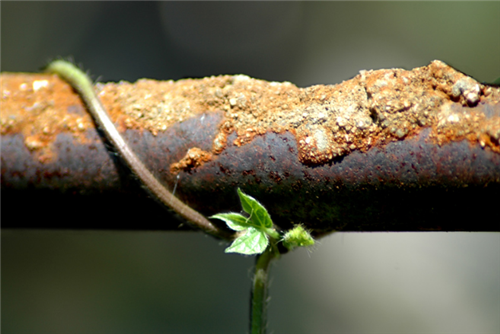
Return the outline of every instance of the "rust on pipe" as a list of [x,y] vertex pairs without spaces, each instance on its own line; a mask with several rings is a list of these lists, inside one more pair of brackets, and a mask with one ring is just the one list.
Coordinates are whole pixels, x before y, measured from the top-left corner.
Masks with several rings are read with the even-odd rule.
[[[243,76],[220,76],[194,80],[166,81],[140,80],[133,84],[125,82],[96,85],[100,98],[120,131],[147,166],[182,200],[207,216],[219,212],[240,210],[236,194],[237,186],[257,198],[266,206],[277,224],[284,228],[300,222],[319,235],[333,231],[500,230],[500,221],[489,218],[497,212],[500,187],[500,88],[482,84],[439,61],[435,61],[426,66],[411,70],[393,69],[360,72],[356,77],[337,85],[319,85],[301,89],[290,83],[267,82]],[[87,194],[91,204],[113,198],[129,210],[134,202],[147,203],[144,195],[103,142],[79,98],[70,87],[56,76],[44,74],[2,73],[1,78],[2,199],[29,200],[28,206],[57,194],[64,194],[65,198]],[[178,224],[157,224],[158,216],[133,223],[132,229],[174,229]],[[100,227],[115,229],[121,223],[108,220]],[[146,217],[144,210],[134,209],[137,216]],[[16,222],[8,226],[33,226],[27,223]]]

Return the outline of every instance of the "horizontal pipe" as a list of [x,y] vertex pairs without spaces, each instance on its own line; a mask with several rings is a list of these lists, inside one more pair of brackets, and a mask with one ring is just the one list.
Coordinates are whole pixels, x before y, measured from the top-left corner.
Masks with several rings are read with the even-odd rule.
[[[433,62],[429,66],[408,71],[390,70],[363,72],[355,78],[335,86],[316,86],[300,89],[290,84],[267,83],[241,76],[229,76],[174,82],[156,82],[163,87],[161,93],[151,91],[151,97],[133,98],[144,83],[98,85],[103,102],[125,139],[151,171],[183,201],[207,216],[219,212],[240,211],[236,187],[262,201],[277,224],[284,229],[301,222],[317,235],[338,231],[500,231],[500,222],[495,219],[500,191],[500,91],[497,87],[480,84],[440,62]],[[148,199],[95,129],[77,95],[57,77],[37,74],[2,74],[3,103],[1,117],[2,133],[2,227],[17,227],[164,230],[178,229],[179,223],[165,218],[165,213]],[[143,110],[161,104],[166,94],[171,102],[169,111],[178,118],[169,123],[163,116],[153,117]],[[290,110],[265,114],[267,109],[286,104]],[[203,98],[203,107],[197,110],[196,97]],[[125,102],[116,103],[117,97],[126,95]],[[255,92],[257,103],[245,92]],[[355,101],[345,101],[350,96],[356,97]],[[211,96],[204,95],[206,90],[211,90]],[[39,219],[48,215],[51,219]]]

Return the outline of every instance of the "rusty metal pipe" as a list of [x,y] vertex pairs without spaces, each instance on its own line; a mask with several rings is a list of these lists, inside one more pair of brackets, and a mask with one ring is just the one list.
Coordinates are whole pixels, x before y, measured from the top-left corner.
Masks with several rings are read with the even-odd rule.
[[[480,84],[440,62],[433,62],[429,66],[411,71],[395,70],[372,71],[335,86],[314,86],[301,90],[290,84],[263,83],[244,77],[220,77],[164,83],[160,94],[153,91],[149,99],[160,99],[167,95],[177,119],[170,123],[165,120],[153,125],[148,113],[163,102],[146,100],[133,95],[135,88],[140,96],[141,83],[100,85],[101,98],[123,135],[144,162],[181,200],[206,215],[224,211],[240,211],[235,189],[239,187],[265,204],[277,224],[285,229],[293,223],[302,223],[319,235],[334,231],[406,231],[433,230],[500,231],[500,223],[491,217],[496,215],[500,190],[500,159],[498,137],[500,133],[500,90],[496,87]],[[28,74],[2,74],[2,213],[4,227],[33,227],[133,229],[177,229],[178,222],[165,220],[163,211],[150,202],[103,142],[74,92],[54,76]],[[76,223],[74,219],[55,219],[40,223],[36,215],[22,219],[14,219],[19,214],[14,207],[21,201],[24,208],[32,208],[36,212],[62,201],[67,210],[60,215],[74,218],[77,211],[84,221]],[[282,115],[263,125],[264,107],[275,108],[278,104],[292,110]],[[338,93],[343,90],[350,96],[359,95],[356,101],[339,102]],[[140,210],[130,210],[130,203],[141,203]],[[30,90],[19,96],[23,82]],[[259,101],[254,100],[244,92],[254,92]],[[19,122],[22,114],[36,114]],[[34,82],[46,86],[34,91]],[[264,93],[258,91],[266,84]]]

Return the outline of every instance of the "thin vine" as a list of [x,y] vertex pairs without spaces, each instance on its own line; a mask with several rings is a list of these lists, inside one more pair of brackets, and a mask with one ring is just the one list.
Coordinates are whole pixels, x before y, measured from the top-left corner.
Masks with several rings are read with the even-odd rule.
[[298,225],[285,233],[279,231],[274,225],[269,214],[262,204],[252,197],[245,194],[238,188],[238,193],[243,210],[248,216],[237,213],[220,213],[209,218],[223,220],[234,233],[229,233],[213,224],[204,216],[176,198],[164,185],[160,183],[141,161],[123,138],[114,125],[96,93],[91,80],[84,72],[70,62],[62,60],[52,61],[47,67],[45,71],[57,74],[69,83],[80,95],[97,125],[103,130],[107,138],[131,170],[143,184],[146,189],[161,203],[174,211],[194,226],[213,236],[233,242],[224,252],[229,253],[237,253],[245,255],[257,255],[252,289],[250,329],[252,334],[264,334],[267,328],[266,311],[267,306],[269,266],[272,260],[280,257],[279,242],[288,250],[298,247],[314,245],[314,240],[311,236],[302,226]]

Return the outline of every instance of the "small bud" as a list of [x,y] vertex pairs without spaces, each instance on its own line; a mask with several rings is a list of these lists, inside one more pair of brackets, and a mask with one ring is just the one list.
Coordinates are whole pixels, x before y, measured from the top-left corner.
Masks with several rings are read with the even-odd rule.
[[304,229],[301,225],[298,225],[284,234],[283,240],[283,244],[287,249],[291,250],[297,247],[302,247],[314,245],[315,242],[309,232]]

